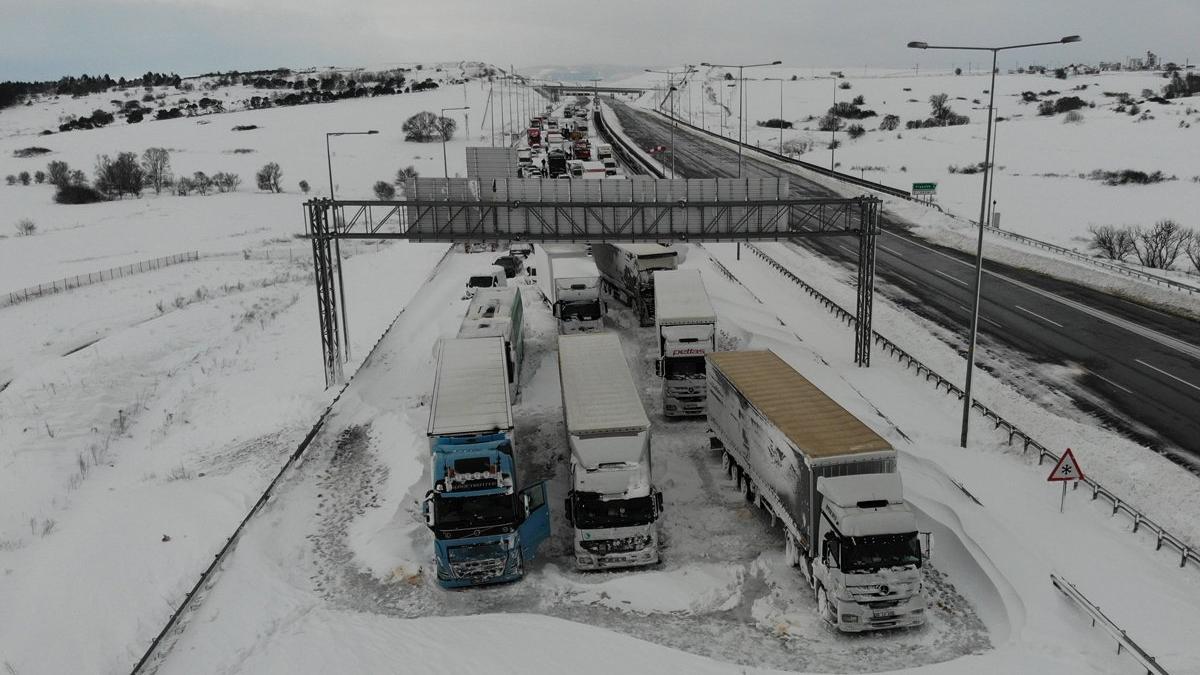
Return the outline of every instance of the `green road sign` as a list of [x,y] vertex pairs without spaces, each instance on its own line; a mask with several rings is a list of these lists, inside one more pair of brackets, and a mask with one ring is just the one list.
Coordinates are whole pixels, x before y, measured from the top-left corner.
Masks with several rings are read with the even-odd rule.
[[937,183],[933,182],[923,182],[919,183],[913,183],[911,192],[914,194],[931,194],[936,193]]

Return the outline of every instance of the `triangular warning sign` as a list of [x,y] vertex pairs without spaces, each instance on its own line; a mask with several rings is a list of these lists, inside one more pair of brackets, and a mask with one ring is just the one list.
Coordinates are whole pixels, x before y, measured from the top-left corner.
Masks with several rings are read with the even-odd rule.
[[1072,481],[1084,479],[1084,475],[1071,449],[1069,447],[1060,458],[1047,479],[1049,482],[1062,481]]

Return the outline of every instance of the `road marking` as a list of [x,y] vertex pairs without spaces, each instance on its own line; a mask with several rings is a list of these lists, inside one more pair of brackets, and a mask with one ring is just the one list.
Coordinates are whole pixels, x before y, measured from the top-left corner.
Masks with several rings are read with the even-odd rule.
[[964,286],[968,286],[969,285],[965,282],[939,270],[933,270],[938,274]]
[[1087,372],[1091,375],[1106,382],[1111,385],[1127,393],[1133,394],[1133,391],[1117,383],[1110,379],[1098,374],[1093,371],[1088,370]]
[[1182,379],[1172,374],[1139,359],[1135,359],[1136,362],[1171,378],[1196,390],[1200,391],[1200,387],[1192,383]]
[[891,248],[881,244],[880,243],[879,247],[889,252],[898,257],[903,258],[906,257],[899,252]]
[[916,286],[917,285],[914,281],[903,275],[893,272],[888,272],[893,276],[897,277],[912,285]]
[[1064,327],[1063,325],[1025,308],[1018,305],[1014,305],[1015,308],[1054,325],[1060,328]]
[[[1200,359],[1200,346],[1172,337],[1086,305],[1051,293],[999,273],[985,270],[988,275],[1008,282],[1019,287],[1077,310],[1107,323],[1124,329],[1195,359]],[[973,268],[973,264],[958,259],[945,253],[900,236],[887,230],[882,230],[885,235],[895,237],[912,245],[917,246],[969,268]]]
[[857,251],[850,249],[850,248],[840,244],[838,246],[842,249],[846,251],[851,254],[857,254]]
[[[1003,328],[1000,324],[980,314],[979,318],[990,323],[998,328]],[[957,303],[959,307],[970,314],[971,313],[971,309],[960,303]]]

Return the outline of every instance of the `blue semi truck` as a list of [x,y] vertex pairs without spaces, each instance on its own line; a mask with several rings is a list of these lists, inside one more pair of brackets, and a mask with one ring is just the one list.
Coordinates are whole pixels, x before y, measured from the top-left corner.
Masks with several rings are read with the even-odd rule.
[[520,489],[514,452],[514,432],[504,339],[500,337],[445,340],[440,349],[428,427],[433,485],[422,504],[426,522],[433,533],[438,584],[451,588],[515,581],[523,576],[525,563],[533,559],[541,542],[550,535],[549,514],[544,481]]

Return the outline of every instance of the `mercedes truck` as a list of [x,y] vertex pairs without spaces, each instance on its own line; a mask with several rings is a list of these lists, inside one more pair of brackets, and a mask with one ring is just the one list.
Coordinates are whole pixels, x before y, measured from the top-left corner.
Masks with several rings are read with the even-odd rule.
[[559,369],[567,439],[570,450],[570,489],[565,505],[566,518],[574,530],[574,551],[576,566],[583,571],[649,565],[659,562],[659,538],[656,525],[663,508],[663,495],[654,485],[651,463],[651,427],[616,333],[573,334],[559,336]]
[[513,581],[523,577],[526,562],[533,560],[541,543],[549,536],[550,528],[545,482],[537,482],[519,491],[513,420],[503,337],[443,340],[438,358],[427,433],[430,449],[432,485],[421,506],[427,525],[433,533],[437,582],[445,589]]
[[707,354],[708,418],[712,448],[723,450],[724,465],[748,500],[769,511],[784,527],[787,562],[800,568],[816,596],[818,614],[838,630],[851,632],[923,625],[927,604],[922,585],[922,566],[928,558],[930,541],[927,533],[919,533],[915,513],[904,500],[896,449],[771,351],[736,351]]
[[698,269],[654,271],[655,303],[655,321],[659,355],[655,363],[655,372],[662,380],[663,410],[664,416],[703,416],[707,397],[705,355],[716,350],[716,317]]

